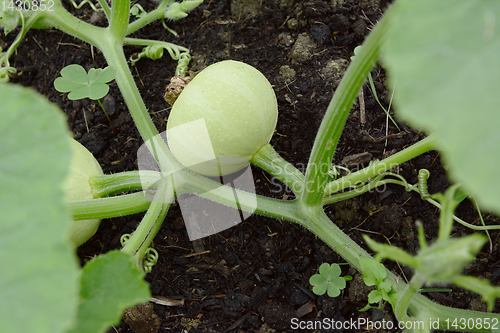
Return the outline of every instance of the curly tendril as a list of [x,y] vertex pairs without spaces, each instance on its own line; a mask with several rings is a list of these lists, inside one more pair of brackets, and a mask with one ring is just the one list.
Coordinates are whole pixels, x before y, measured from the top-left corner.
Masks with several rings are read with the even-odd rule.
[[418,173],[418,191],[421,196],[422,199],[426,199],[431,197],[430,192],[429,194],[428,189],[427,180],[428,180],[430,176],[430,172],[426,169],[420,169]]
[[122,247],[125,246],[131,237],[131,234],[123,234],[120,239],[120,244],[121,242]]
[[152,268],[157,262],[159,257],[158,253],[155,249],[151,248],[148,248],[144,257],[143,266],[144,272],[149,273],[151,272]]
[[85,0],[81,1],[78,5],[75,0],[70,0],[70,1],[72,5],[75,9],[79,9],[85,5],[85,4],[89,4],[92,9],[93,10],[97,12],[97,11],[101,11],[104,9],[100,8],[98,8],[90,1],[92,0]]
[[178,76],[184,76],[188,69],[188,66],[191,59],[189,52],[185,52],[181,53],[178,60],[178,64],[176,68],[175,75]]
[[169,53],[170,57],[174,60],[180,61],[178,66],[183,66],[187,68],[187,63],[188,65],[191,58],[188,50],[184,48],[171,43],[165,42],[160,42],[153,45],[149,45],[144,48],[140,53],[132,55],[129,60],[130,60],[132,66],[134,66],[136,62],[145,57],[153,60],[157,60],[162,58],[165,50]]
[[89,4],[91,9],[95,12],[98,12],[103,10],[102,8],[98,8],[89,0],[84,0],[77,4],[75,0],[70,0],[72,6],[76,8],[74,9],[78,9],[82,8],[85,4]]
[[157,60],[162,58],[166,49],[172,59],[178,61],[177,68],[176,66],[175,76],[184,76],[188,69],[188,66],[191,59],[191,56],[188,50],[184,48],[171,43],[165,42],[160,42],[153,45],[149,45],[143,48],[142,52],[135,54],[130,57],[131,66],[133,66],[141,59],[146,57],[152,60]]

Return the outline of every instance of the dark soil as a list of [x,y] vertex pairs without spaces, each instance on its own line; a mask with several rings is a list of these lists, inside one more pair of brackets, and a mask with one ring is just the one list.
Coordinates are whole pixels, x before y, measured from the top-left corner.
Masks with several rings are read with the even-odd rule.
[[[153,244],[161,258],[147,278],[154,296],[184,300],[181,306],[154,305],[142,313],[150,322],[138,322],[140,314],[128,314],[124,323],[109,332],[292,332],[290,318],[348,320],[366,317],[373,321],[385,316],[379,311],[358,312],[366,303],[367,289],[356,283],[361,277],[346,265],[343,272],[355,277],[340,297],[315,296],[308,281],[322,262],[340,263],[344,260],[303,227],[287,222],[254,215],[237,226],[194,243],[190,242],[178,206],[173,206]],[[177,39],[157,22],[136,33],[135,37],[164,40],[188,47],[193,53],[192,70],[199,70],[215,62],[227,59],[244,61],[260,70],[274,86],[279,105],[279,120],[272,144],[281,155],[302,170],[307,163],[316,132],[337,84],[341,72],[330,71],[328,76],[324,70],[329,61],[348,60],[382,13],[387,1],[346,1],[341,5],[332,5],[332,1],[253,0],[240,7],[238,1],[207,1],[185,19],[167,24],[180,35]],[[142,142],[115,83],[104,101],[117,133],[113,132],[97,102],[87,100],[72,102],[53,88],[53,81],[65,65],[76,63],[88,68],[102,68],[107,65],[98,50],[56,30],[30,31],[10,63],[20,70],[10,81],[32,87],[59,105],[68,117],[68,123],[76,138],[97,157],[106,174],[137,169],[137,150]],[[415,221],[423,222],[428,240],[435,238],[439,211],[416,195],[394,185],[325,208],[332,220],[361,245],[365,247],[361,236],[368,233],[374,240],[398,246],[414,254],[418,248]],[[355,105],[338,146],[334,161],[338,165],[349,155],[369,152],[371,159],[381,159],[424,138],[425,134],[414,131],[401,122],[397,129],[386,117],[369,88],[365,86],[366,123],[361,125],[359,104]],[[174,72],[175,64],[165,53],[164,59],[155,61],[144,59],[131,69],[152,117],[160,132],[165,130],[170,108],[163,98],[164,90]],[[77,251],[83,263],[95,255],[120,247],[120,235],[133,231],[142,218],[142,214],[103,221],[96,235]],[[450,185],[437,153],[432,151],[401,165],[399,173],[415,184],[419,168],[430,169],[429,189],[431,193],[443,191]],[[467,268],[465,273],[498,281],[499,272],[498,233],[492,231],[493,252],[487,247],[479,254],[477,262]],[[478,297],[452,286],[453,291],[429,295],[439,303],[460,308],[487,309]],[[258,194],[285,199],[291,195],[267,174],[255,168],[254,175]],[[292,55],[292,48],[299,35],[306,33],[316,44],[310,58],[300,63]],[[379,98],[387,108],[390,100],[383,70],[378,67],[372,71]],[[474,224],[479,224],[478,215],[470,203],[462,203],[456,215]],[[412,272],[408,269],[387,261],[387,266],[404,279],[410,279]],[[287,82],[279,72],[285,64],[296,72]],[[85,5],[76,15],[88,21],[92,13]],[[471,232],[458,224],[452,234],[460,236]],[[484,213],[487,224],[499,223],[496,217]],[[12,42],[14,33],[0,39],[0,45]],[[142,49],[135,47],[126,47],[128,57]],[[152,9],[152,3],[140,2],[145,9]],[[384,319],[394,321],[389,309]],[[202,255],[191,255],[202,250],[207,252]]]

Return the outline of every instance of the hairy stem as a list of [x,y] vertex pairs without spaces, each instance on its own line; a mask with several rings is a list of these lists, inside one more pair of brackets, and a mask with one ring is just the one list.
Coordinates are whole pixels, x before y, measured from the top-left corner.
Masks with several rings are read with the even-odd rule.
[[72,215],[74,220],[100,219],[107,218],[118,217],[143,212],[147,210],[151,203],[151,199],[149,199],[143,191],[136,193],[106,198],[96,199],[84,201],[79,201],[69,202],[65,204],[67,208]]
[[125,191],[129,191],[147,189],[154,189],[153,185],[161,179],[161,173],[154,171],[146,171],[142,170],[140,171],[132,171],[106,175],[95,176],[90,179],[90,183],[94,197],[104,197]]
[[[129,254],[134,255],[142,250],[145,251],[158,231],[164,219],[170,205],[170,204],[174,198],[174,192],[171,181],[167,178],[165,178],[155,195],[148,210],[138,227],[134,232],[123,248],[122,251]],[[143,258],[139,255],[140,259]]]
[[298,196],[302,190],[304,182],[304,175],[296,168],[291,164],[282,158],[274,149],[270,144],[266,144],[265,146],[261,147],[251,159],[251,163],[265,170],[291,189]]
[[130,13],[130,0],[113,0],[111,10],[111,15],[109,25],[109,30],[111,34],[115,38],[122,41],[126,34],[128,26]]
[[324,188],[325,194],[331,194],[353,186],[358,183],[363,182],[384,172],[398,165],[426,152],[434,149],[433,141],[433,137],[431,135],[417,143],[383,160],[374,163],[369,166],[351,174],[331,182]]
[[143,17],[130,23],[127,29],[126,35],[129,35],[147,25],[148,24],[164,17],[165,10],[168,5],[174,1],[172,0],[163,0],[159,6],[154,10],[148,13]]
[[394,14],[391,7],[368,36],[364,42],[360,52],[354,59],[346,72],[333,97],[328,107],[316,137],[309,161],[306,173],[304,186],[301,198],[305,206],[314,207],[319,207],[322,203],[329,170],[335,149],[345,124],[347,118],[360,89],[366,79],[368,74],[373,67],[379,56],[382,43],[386,36],[392,24]]

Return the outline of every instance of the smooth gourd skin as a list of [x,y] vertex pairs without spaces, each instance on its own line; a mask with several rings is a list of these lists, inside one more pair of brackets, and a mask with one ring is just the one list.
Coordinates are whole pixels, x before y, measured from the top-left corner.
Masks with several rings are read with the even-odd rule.
[[[69,172],[63,184],[63,189],[65,202],[85,200],[89,200],[94,199],[89,181],[90,177],[103,174],[101,167],[94,157],[85,147],[75,140],[71,139],[71,145],[73,154]],[[97,219],[72,221],[68,233],[70,243],[75,247],[80,246],[93,236],[97,230],[101,220]]]
[[261,147],[269,142],[273,134],[277,122],[278,110],[276,97],[272,86],[262,73],[253,67],[241,62],[228,60],[211,65],[198,74],[185,88],[176,100],[170,113],[167,125],[167,139],[169,147],[178,161],[185,166],[194,171],[207,176],[219,176],[233,173],[247,166],[251,158]]

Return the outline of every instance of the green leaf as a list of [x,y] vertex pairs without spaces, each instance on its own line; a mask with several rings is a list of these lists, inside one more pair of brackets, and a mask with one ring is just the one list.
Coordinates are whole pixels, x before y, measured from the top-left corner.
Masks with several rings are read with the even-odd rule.
[[106,83],[114,79],[115,71],[113,67],[107,67],[104,69],[90,69],[88,74],[82,66],[75,64],[67,66],[61,70],[61,77],[56,78],[54,85],[59,92],[70,92],[67,99],[76,100],[85,98],[89,98],[93,100],[97,100],[105,96],[109,91],[109,87]]
[[[336,297],[340,295],[340,288],[334,284],[330,283],[327,288],[327,293],[329,297]],[[345,284],[345,280],[343,280],[344,282]],[[344,287],[345,289],[345,286]]]
[[327,291],[328,285],[326,282],[325,283],[319,284],[314,286],[313,288],[313,292],[317,295],[322,295]]
[[81,300],[78,315],[78,326],[69,332],[74,333],[95,333],[104,332],[108,327],[119,323],[122,314],[125,309],[139,303],[149,300],[150,296],[149,288],[147,284],[143,279],[143,273],[137,269],[133,262],[132,257],[120,251],[111,251],[92,260],[84,267],[81,282],[81,290],[80,294]]
[[362,267],[363,279],[367,286],[371,286],[375,285],[378,286],[386,278],[387,272],[384,266],[380,263],[373,259],[366,258],[362,258],[360,261],[361,269]]
[[164,17],[167,19],[176,20],[184,18],[188,16],[188,14],[187,13],[183,11],[181,4],[177,2],[172,2],[169,7],[167,7],[164,13]]
[[493,311],[495,300],[500,297],[500,287],[496,286],[491,286],[490,281],[477,278],[476,277],[460,275],[453,279],[453,283],[461,287],[469,290],[481,295],[483,300],[487,303],[489,312]]
[[70,223],[70,217],[63,204],[63,195],[61,187],[68,170],[71,154],[66,118],[57,106],[31,90],[23,87],[5,83],[0,85],[0,99],[2,103],[0,110],[0,190],[1,213],[0,228],[0,324],[2,332],[17,333],[33,332],[42,333],[54,333],[65,332],[73,323],[78,305],[78,265],[73,251],[65,241]]
[[342,277],[340,277],[341,271],[339,264],[334,264],[322,263],[319,268],[319,274],[312,275],[308,282],[313,286],[313,292],[318,295],[323,295],[326,291],[330,297],[336,297],[340,295],[340,290],[343,290],[346,286],[346,280]]
[[396,309],[397,304],[401,298],[401,294],[396,292],[393,290],[392,290],[388,292],[383,292],[382,296],[384,300],[388,301],[391,305],[394,310]]
[[471,194],[486,209],[500,213],[500,178],[497,173],[500,162],[500,133],[498,126],[500,119],[498,108],[500,101],[500,27],[497,20],[500,16],[500,0],[401,0],[396,3],[399,13],[384,49],[384,61],[389,71],[391,83],[396,85],[394,99],[397,113],[408,122],[433,134],[437,148],[442,152],[444,162],[449,168],[449,174],[457,182],[463,184],[465,191]]
[[314,274],[314,275],[310,277],[309,282],[312,286],[317,285],[325,284],[327,281],[325,277],[319,274]]
[[375,303],[377,303],[382,300],[382,296],[379,290],[373,290],[369,293],[368,297],[368,301],[370,304]]
[[2,2],[2,7],[0,7],[1,8],[7,10],[0,10],[0,27],[4,27],[4,34],[6,35],[13,30],[19,25],[20,18],[20,12],[16,10],[11,10],[8,8],[12,2]]
[[403,250],[399,248],[385,244],[381,244],[374,241],[366,235],[363,235],[364,240],[371,249],[377,252],[376,259],[379,260],[383,258],[388,258],[395,261],[399,261],[401,263],[408,265],[408,266],[416,268],[418,264],[417,260],[409,254]]
[[384,291],[388,293],[389,292],[391,291],[392,287],[393,287],[391,283],[387,282],[382,282],[379,284],[379,288]]
[[181,9],[185,12],[189,12],[191,11],[198,6],[204,1],[202,0],[183,0],[181,3]]
[[89,78],[91,73],[96,73],[92,76],[94,77],[88,81],[95,83],[100,83],[104,84],[109,82],[113,80],[115,77],[115,71],[113,67],[112,67],[107,66],[109,67],[107,67],[103,69],[93,69],[95,68],[90,69],[89,74]]
[[445,240],[439,241],[424,249],[421,249],[415,258],[418,260],[418,271],[426,277],[427,281],[432,282],[436,281],[447,282],[451,280],[461,272],[465,266],[469,264],[476,259],[477,254],[487,241],[487,237],[482,234],[474,234],[458,238],[450,238]]

